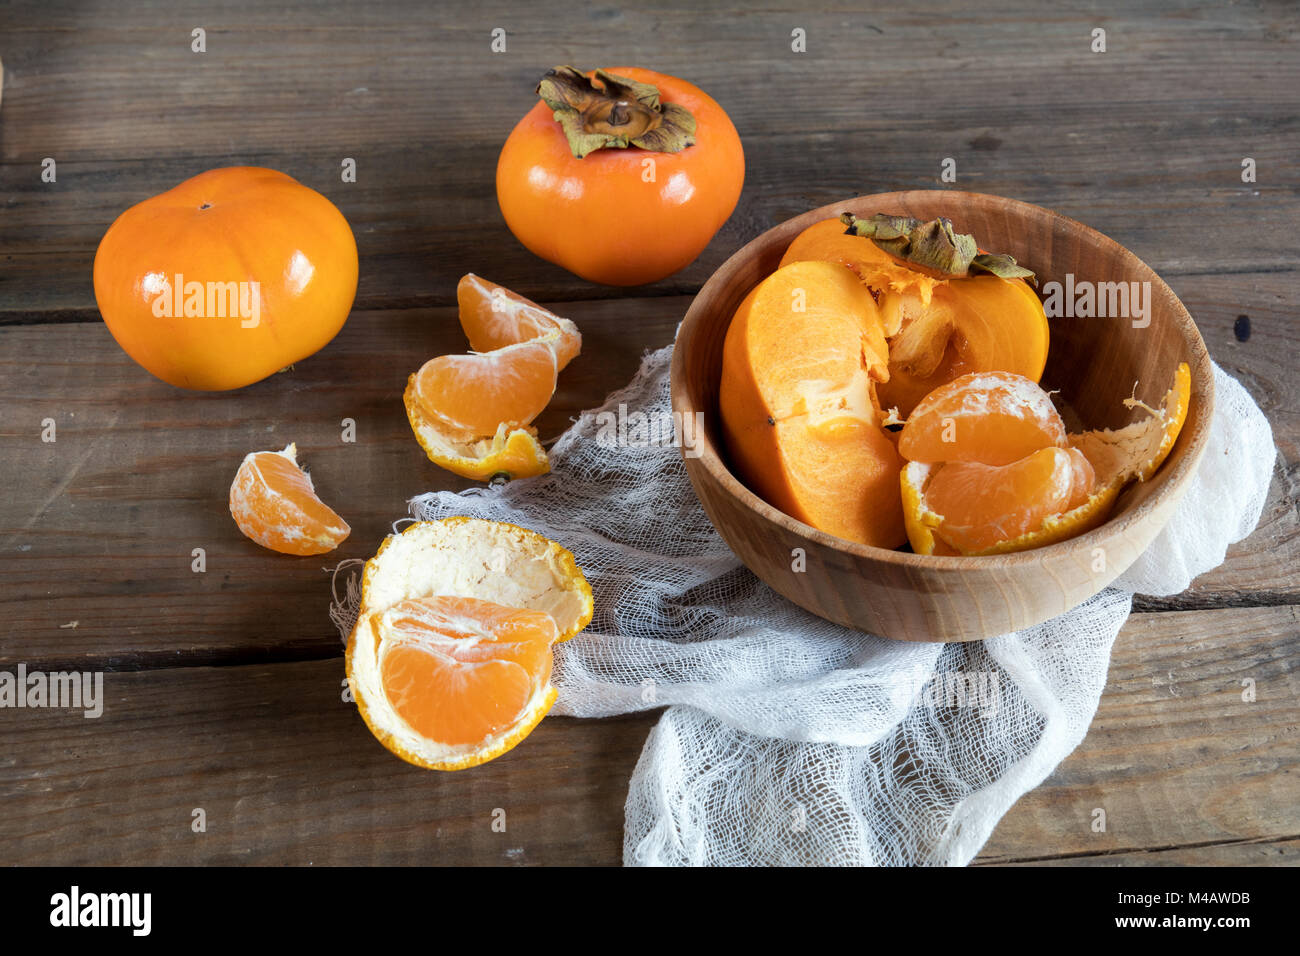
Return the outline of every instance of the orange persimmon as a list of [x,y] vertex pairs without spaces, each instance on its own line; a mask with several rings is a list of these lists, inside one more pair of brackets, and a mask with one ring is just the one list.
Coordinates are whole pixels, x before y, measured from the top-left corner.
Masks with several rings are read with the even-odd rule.
[[625,287],[657,281],[685,267],[699,255],[735,208],[744,180],[744,154],[736,129],[723,109],[707,94],[684,80],[645,69],[618,67],[584,73],[568,66],[549,71],[538,86],[540,100],[518,123],[502,148],[497,169],[497,198],[506,223],[517,238],[535,254],[591,281]]
[[256,382],[318,351],[338,333],[350,311],[357,287],[358,257],[354,237],[344,216],[326,197],[279,171],[254,167],[230,167],[207,171],[126,210],[108,229],[98,247],[94,264],[94,290],[105,324],[126,353],[152,374],[174,386],[203,390],[234,389]]

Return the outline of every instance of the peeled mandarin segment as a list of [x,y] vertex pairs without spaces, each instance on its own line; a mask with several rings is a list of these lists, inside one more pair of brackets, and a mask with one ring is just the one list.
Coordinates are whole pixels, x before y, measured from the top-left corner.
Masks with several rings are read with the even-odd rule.
[[1006,371],[967,374],[934,390],[916,406],[899,435],[899,452],[905,460],[929,463],[952,462],[977,462],[988,465],[1007,465],[1048,446],[1065,447],[1067,440],[1065,427],[1049,396],[1033,380]]
[[385,693],[397,714],[419,735],[450,746],[479,744],[507,732],[528,712],[535,697],[549,685],[552,658],[550,649],[558,634],[553,618],[543,612],[505,607],[488,601],[463,597],[432,597],[402,601],[384,614],[380,632],[391,645],[380,652],[380,669]]
[[1092,494],[1095,479],[1089,462],[1078,450],[1052,447],[1039,450],[1014,463],[1000,467],[971,462],[951,462],[938,467],[924,490],[925,507],[942,519],[934,534],[963,553],[975,553],[1041,528],[1047,518],[1067,512],[1085,503]]
[[460,439],[479,438],[495,435],[501,424],[520,426],[529,424],[545,407],[554,393],[557,382],[556,355],[545,342],[529,342],[479,354],[439,356],[425,363],[415,376],[415,399],[426,416],[442,425],[449,435]]
[[285,554],[308,555],[327,553],[337,547],[351,533],[348,524],[316,496],[309,476],[296,463],[296,447],[292,444],[280,452],[257,452],[249,454],[240,465],[230,490],[230,511],[241,531],[252,540],[269,549]]
[[484,352],[541,338],[551,342],[556,352],[558,369],[562,370],[581,350],[581,334],[571,320],[558,316],[524,297],[470,272],[460,279],[457,290],[460,322],[473,350]]
[[904,541],[898,482],[899,461],[896,450],[882,428],[872,392],[874,375],[882,371],[885,349],[878,311],[870,294],[850,271],[838,264],[821,261],[796,261],[776,271],[751,292],[734,315],[724,346],[720,405],[728,449],[737,471],[755,492],[785,513],[825,532],[880,547],[895,547]]

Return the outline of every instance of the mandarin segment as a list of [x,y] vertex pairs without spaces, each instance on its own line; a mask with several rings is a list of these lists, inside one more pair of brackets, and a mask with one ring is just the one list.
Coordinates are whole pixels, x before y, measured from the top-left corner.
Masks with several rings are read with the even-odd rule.
[[562,370],[581,351],[581,335],[573,321],[557,315],[515,292],[469,272],[458,282],[457,293],[460,322],[472,349],[478,352],[487,352],[510,345],[541,339],[551,344],[556,352],[558,370]]
[[545,612],[505,606],[476,598],[437,596],[403,601],[381,614],[378,627],[384,646],[380,655],[380,670],[384,691],[395,712],[416,734],[453,746],[476,744],[510,731],[528,712],[532,701],[545,690],[550,678],[552,662],[551,646],[559,636],[554,620]]
[[1073,510],[1091,498],[1095,479],[1091,465],[1079,451],[1048,446],[1007,465],[997,466],[971,462],[952,462],[938,466],[924,490],[928,508],[944,518],[934,533],[962,553],[979,552],[1039,528],[1046,518]]
[[932,391],[913,411],[899,436],[899,453],[907,460],[928,463],[965,461],[993,465],[1008,465],[1045,446],[1065,447],[1067,439],[1065,426],[1050,398],[1033,380],[1010,372],[988,372],[965,375]]
[[243,460],[232,483],[229,496],[230,511],[237,525],[246,536],[263,547],[282,553],[297,555],[311,555],[327,553],[337,547],[351,533],[348,524],[316,496],[311,478],[297,465],[295,444],[290,444],[280,452],[266,451],[250,453]]

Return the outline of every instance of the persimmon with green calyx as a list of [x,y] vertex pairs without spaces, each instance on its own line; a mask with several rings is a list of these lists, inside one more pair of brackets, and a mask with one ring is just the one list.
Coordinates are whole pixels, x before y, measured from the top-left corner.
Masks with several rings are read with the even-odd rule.
[[109,228],[98,246],[93,267],[95,297],[106,326],[127,354],[149,372],[171,385],[198,390],[229,390],[249,385],[317,352],[335,337],[350,313],[358,282],[358,254],[353,234],[344,216],[326,197],[279,171],[254,167],[230,167],[207,171],[124,211]]
[[734,210],[744,182],[744,155],[739,136],[728,115],[711,97],[687,81],[646,69],[620,67],[584,72],[565,65],[545,73],[537,89],[540,101],[519,121],[502,148],[497,169],[497,198],[509,230],[533,253],[587,280],[618,287],[656,282],[682,269],[696,259]]
[[909,217],[878,214],[866,220],[847,213],[837,219],[819,221],[794,239],[781,264],[808,259],[838,262],[852,270],[876,300],[888,340],[889,378],[878,385],[877,397],[883,409],[896,408],[904,419],[929,392],[968,373],[1002,371],[1039,381],[1046,362],[1050,331],[1041,301],[1027,281],[1034,275],[1010,256],[981,253],[973,236],[958,234],[946,218],[923,222]]

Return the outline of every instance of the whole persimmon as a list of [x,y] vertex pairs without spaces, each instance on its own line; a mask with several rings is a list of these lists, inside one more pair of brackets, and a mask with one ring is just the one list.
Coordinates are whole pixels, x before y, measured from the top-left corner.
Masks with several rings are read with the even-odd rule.
[[620,67],[584,73],[571,67],[559,67],[546,73],[538,87],[539,102],[520,120],[502,148],[497,169],[497,197],[510,231],[532,252],[590,281],[621,287],[655,282],[684,268],[698,256],[735,209],[744,181],[744,154],[738,133],[725,111],[707,94],[684,80],[646,69]]
[[326,197],[279,171],[254,167],[230,167],[207,171],[126,210],[108,229],[98,247],[94,264],[94,289],[101,316],[118,343],[141,366],[170,385],[199,390],[228,390],[254,383],[318,351],[336,335],[349,315],[357,287],[358,257],[354,236],[344,216]]

